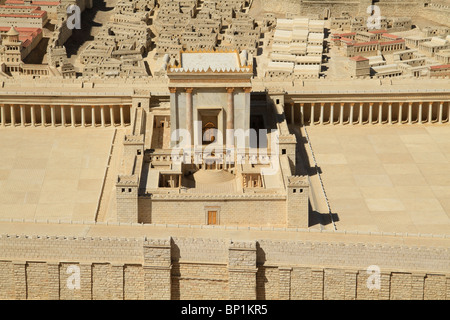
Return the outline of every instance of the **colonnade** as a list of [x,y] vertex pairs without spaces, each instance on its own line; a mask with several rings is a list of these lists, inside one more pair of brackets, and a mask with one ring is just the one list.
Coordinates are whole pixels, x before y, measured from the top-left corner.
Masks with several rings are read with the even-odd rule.
[[450,105],[449,101],[414,101],[412,102],[371,102],[367,103],[349,102],[324,103],[316,102],[299,103],[293,102],[284,106],[287,121],[291,124],[318,125],[337,125],[376,124],[402,124],[449,123],[450,113]]
[[[173,110],[178,110],[178,100],[176,97],[177,93],[185,93],[185,126],[186,130],[190,133],[191,137],[191,142],[193,142],[194,134],[194,114],[193,97],[194,87],[189,87],[185,88],[169,87],[171,98],[170,98]],[[226,106],[223,107],[226,113],[226,125],[225,132],[227,133],[226,140],[227,145],[229,144],[234,145],[234,137],[233,132],[235,120],[235,113],[234,96],[236,93],[237,89],[241,89],[247,94],[250,100],[250,96],[251,88],[244,88],[226,87],[227,101]],[[177,112],[174,112],[170,115],[173,116],[172,123],[176,123]]]
[[46,126],[53,127],[59,126],[66,127],[90,127],[125,126],[130,124],[130,105],[110,105],[88,106],[64,105],[36,105],[14,104],[0,104],[0,126],[23,127],[29,126],[36,127],[40,126],[45,128]]

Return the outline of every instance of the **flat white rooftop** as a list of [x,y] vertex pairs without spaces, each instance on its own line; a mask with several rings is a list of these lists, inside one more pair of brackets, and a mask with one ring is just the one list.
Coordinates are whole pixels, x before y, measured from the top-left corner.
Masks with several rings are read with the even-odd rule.
[[213,70],[230,69],[236,69],[240,68],[238,54],[235,52],[225,53],[215,52],[210,53],[181,53],[181,67],[188,70],[199,69],[207,70],[209,67]]

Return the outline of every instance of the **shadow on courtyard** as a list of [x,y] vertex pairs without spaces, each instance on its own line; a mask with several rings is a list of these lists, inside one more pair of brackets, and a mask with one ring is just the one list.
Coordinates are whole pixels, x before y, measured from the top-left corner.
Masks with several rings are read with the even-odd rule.
[[[289,126],[290,132],[295,134],[297,141],[297,145],[296,170],[295,175],[306,175],[310,177],[315,175],[322,174],[322,169],[318,166],[311,166],[311,163],[315,163],[310,158],[306,149],[309,148],[307,138],[303,136],[298,126]],[[339,217],[337,213],[329,212],[319,212],[313,209],[309,200],[309,227],[311,227],[319,224],[325,226],[333,223],[339,221]]]
[[72,36],[68,39],[64,45],[67,53],[67,57],[69,58],[73,55],[79,54],[79,50],[86,41],[94,40],[94,36],[92,36],[92,27],[100,27],[104,24],[94,21],[94,20],[98,12],[105,12],[110,11],[114,9],[114,7],[107,7],[106,1],[100,0],[94,0],[93,8],[85,10],[81,15],[81,29],[73,29]]
[[309,208],[309,227],[314,227],[312,226],[320,225],[325,226],[333,223],[334,222],[332,221],[337,222],[339,221],[339,217],[337,213],[321,213],[316,211],[312,209],[311,203],[310,201],[308,206]]

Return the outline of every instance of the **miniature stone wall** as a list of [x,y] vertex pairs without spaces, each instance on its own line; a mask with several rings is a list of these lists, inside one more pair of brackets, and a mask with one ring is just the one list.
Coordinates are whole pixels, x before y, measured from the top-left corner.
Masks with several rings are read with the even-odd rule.
[[[178,194],[154,194],[152,198],[148,197],[139,197],[139,222],[145,223],[168,224],[180,224],[203,225],[207,224],[207,210],[213,210],[218,212],[218,224],[223,225],[235,225],[258,226],[264,225],[282,227],[286,226],[286,196],[281,194],[246,194],[231,196],[219,196],[194,194],[190,195]],[[245,214],[242,212],[245,207]]]
[[[399,245],[350,243],[337,241],[327,241],[324,234],[324,241],[274,241],[270,240],[250,241],[238,241],[220,238],[213,239],[180,238],[142,239],[28,236],[2,235],[0,239],[0,298],[5,299],[233,299],[450,299],[450,258],[448,246],[427,247]],[[369,275],[366,270],[369,265],[377,265],[380,269],[380,288],[369,290],[367,286]],[[69,266],[78,266],[80,271],[80,288],[70,289],[67,284],[72,273],[67,271]]]

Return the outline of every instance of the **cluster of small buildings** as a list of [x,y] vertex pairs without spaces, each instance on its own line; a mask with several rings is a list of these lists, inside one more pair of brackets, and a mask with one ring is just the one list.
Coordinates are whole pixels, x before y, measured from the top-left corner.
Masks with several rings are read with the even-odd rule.
[[[42,28],[48,21],[47,13],[38,6],[28,5],[20,1],[11,1],[6,1],[5,5],[0,5],[0,73],[6,77],[12,74],[28,74],[31,70],[24,70],[30,67],[24,65],[23,61],[39,43],[43,36],[43,32]],[[45,74],[45,72],[37,71],[36,74]]]
[[[333,17],[331,20],[331,29],[333,30],[348,31],[353,32],[368,31],[367,18],[366,16],[361,16],[351,17],[348,13],[344,13],[339,17]],[[412,22],[410,17],[393,17],[389,18],[385,17],[380,17],[376,21],[377,25],[377,29],[389,30],[389,32],[397,32],[410,30],[412,26]]]
[[[27,0],[7,0],[4,5],[0,6],[0,35],[6,39],[3,42],[1,50],[5,50],[4,43],[8,43],[17,38],[13,43],[18,47],[12,51],[16,52],[20,52],[20,61],[18,62],[16,57],[8,57],[3,54],[1,59],[3,76],[18,75],[39,76],[53,76],[74,77],[76,74],[73,65],[68,62],[66,51],[63,45],[72,34],[72,30],[67,26],[68,16],[67,7],[71,5],[77,5],[82,12],[87,7],[92,7],[92,0],[41,0],[37,1]],[[47,47],[47,64],[25,64],[23,61],[38,45],[43,38],[43,28],[50,22],[55,25],[50,35]]]
[[343,53],[346,57],[365,56],[371,56],[392,53],[396,51],[400,51],[405,50],[406,45],[405,40],[401,37],[387,33],[387,30],[373,30],[371,31],[364,31],[345,33],[337,34],[333,34],[331,40],[334,45],[342,48]]
[[0,5],[0,20],[2,25],[5,25],[17,27],[28,27],[43,28],[47,24],[48,20],[47,12],[43,10],[38,6],[27,6],[11,4],[6,5]]
[[[254,19],[247,14],[251,2],[244,0],[221,1],[217,0],[206,0],[200,4],[198,0],[162,0],[160,4],[157,16],[153,24],[158,35],[156,46],[155,58],[167,54],[173,59],[177,58],[181,50],[197,51],[202,50],[210,51],[216,48],[221,48],[235,50],[247,50],[252,54],[256,53],[259,42],[261,32]],[[225,29],[224,35],[221,33]]]
[[[408,49],[393,52],[393,62],[388,65],[383,56],[385,52],[379,51],[377,55],[369,55],[375,51],[364,52],[349,59],[349,68],[353,77],[364,77],[375,76],[380,78],[402,76],[420,77],[425,76],[433,77],[446,76],[450,75],[450,48],[449,39],[433,38],[431,40],[420,42],[415,48],[412,44]],[[437,61],[437,65],[434,61]]]
[[83,72],[83,76],[90,76],[110,77],[121,76],[134,77],[147,76],[148,74],[143,58],[143,54],[145,54],[151,45],[151,35],[147,24],[153,12],[155,4],[155,0],[128,1],[126,0],[120,0],[116,6],[111,21],[109,21],[83,51],[79,57],[80,62],[84,65]]
[[271,47],[270,58],[266,71],[266,77],[274,78],[283,77],[291,78],[292,76],[297,79],[306,78],[318,78],[321,70],[324,35],[324,21],[311,19],[302,16],[302,18],[286,19],[277,19]]

